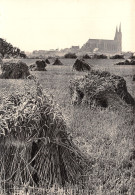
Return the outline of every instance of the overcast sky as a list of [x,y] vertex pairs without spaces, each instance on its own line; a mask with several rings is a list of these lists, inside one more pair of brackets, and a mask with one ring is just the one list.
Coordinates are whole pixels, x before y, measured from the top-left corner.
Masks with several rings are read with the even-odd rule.
[[135,0],[0,0],[0,37],[5,39],[9,42],[18,47],[22,50],[28,51],[37,50],[46,50],[51,49],[71,47],[73,45],[77,45],[82,46],[89,38],[102,39],[113,39],[115,34],[116,24],[118,27],[121,21],[122,33],[122,47],[123,51],[135,51]]

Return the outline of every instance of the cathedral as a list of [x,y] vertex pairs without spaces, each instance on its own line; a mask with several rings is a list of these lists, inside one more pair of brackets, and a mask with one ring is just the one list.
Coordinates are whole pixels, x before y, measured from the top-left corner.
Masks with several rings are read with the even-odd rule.
[[115,33],[114,40],[98,39],[90,39],[82,46],[81,50],[87,52],[97,52],[95,51],[102,53],[121,53],[122,51],[122,39],[121,24],[119,27],[119,30],[116,26],[116,31]]

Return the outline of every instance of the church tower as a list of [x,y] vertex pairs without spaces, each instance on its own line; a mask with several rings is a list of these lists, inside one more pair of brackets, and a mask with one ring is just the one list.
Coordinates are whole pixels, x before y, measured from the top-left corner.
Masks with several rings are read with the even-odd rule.
[[119,47],[121,53],[122,51],[122,34],[121,29],[121,25],[120,23],[119,30]]
[[118,40],[118,30],[116,25],[116,30],[114,40]]
[[122,38],[121,23],[118,28],[117,26],[116,29],[116,30],[114,38],[110,40],[102,39],[90,39],[81,47],[81,51],[86,52],[95,53],[95,49],[97,50],[96,52],[103,53],[116,54],[120,54],[122,51]]
[[116,30],[114,40],[116,43],[117,51],[121,53],[122,51],[122,36],[121,27],[121,23],[119,26],[119,31],[117,27],[116,26]]

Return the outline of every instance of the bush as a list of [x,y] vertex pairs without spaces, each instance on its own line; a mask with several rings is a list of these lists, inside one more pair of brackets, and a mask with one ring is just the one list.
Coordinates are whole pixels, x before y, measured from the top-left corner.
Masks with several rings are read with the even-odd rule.
[[84,54],[82,58],[85,59],[91,59],[91,57],[87,54],[85,54],[85,56]]
[[75,53],[68,53],[63,56],[66,58],[76,59],[77,57]]
[[100,54],[94,54],[93,57],[95,59],[107,59],[107,56],[103,54],[99,55]]
[[129,59],[125,60],[126,61],[116,63],[115,65],[135,65],[135,60],[133,59]]
[[135,53],[133,53],[130,57],[130,59],[135,59]]
[[31,71],[46,71],[45,67],[47,66],[46,62],[43,60],[37,60],[35,63],[30,65],[29,68]]
[[90,71],[91,69],[90,65],[83,60],[79,59],[76,59],[75,63],[73,65],[73,70],[80,71]]
[[121,55],[117,54],[113,56],[110,56],[110,59],[124,59],[124,55]]

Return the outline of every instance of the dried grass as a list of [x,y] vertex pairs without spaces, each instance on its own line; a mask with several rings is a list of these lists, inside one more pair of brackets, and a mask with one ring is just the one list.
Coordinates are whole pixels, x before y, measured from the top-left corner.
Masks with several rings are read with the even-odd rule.
[[2,71],[2,75],[1,73],[0,78],[5,79],[24,79],[28,77],[30,75],[27,64],[21,61],[17,61],[11,60],[12,61],[4,62],[1,67]]
[[77,59],[73,65],[73,70],[80,71],[90,71],[91,69],[90,65],[83,60],[81,59]]
[[57,58],[56,58],[53,64],[54,65],[63,65],[63,63]]
[[26,91],[25,94],[13,94],[10,96],[6,97],[0,106],[0,167],[1,177],[2,183],[18,185],[25,185],[45,187],[47,188],[51,186],[55,183],[61,186],[64,186],[68,183],[72,184],[76,184],[83,180],[84,171],[88,163],[87,159],[83,156],[79,150],[74,144],[68,132],[68,129],[65,121],[61,113],[58,108],[54,105],[53,100],[48,97],[49,96],[43,94],[40,84],[37,81],[36,84],[35,91]]
[[86,104],[93,105],[93,104],[97,106],[106,107],[110,106],[113,107],[122,106],[126,106],[126,104],[134,105],[134,100],[132,96],[128,93],[126,85],[126,81],[122,77],[114,75],[111,75],[109,72],[105,71],[102,72],[98,71],[92,70],[89,74],[81,78],[75,79],[70,81],[70,87],[69,85],[72,102],[74,104],[79,104],[82,102]]
[[33,64],[30,65],[29,68],[31,71],[46,71],[45,67],[47,66],[46,62],[43,60],[39,60],[37,61]]

